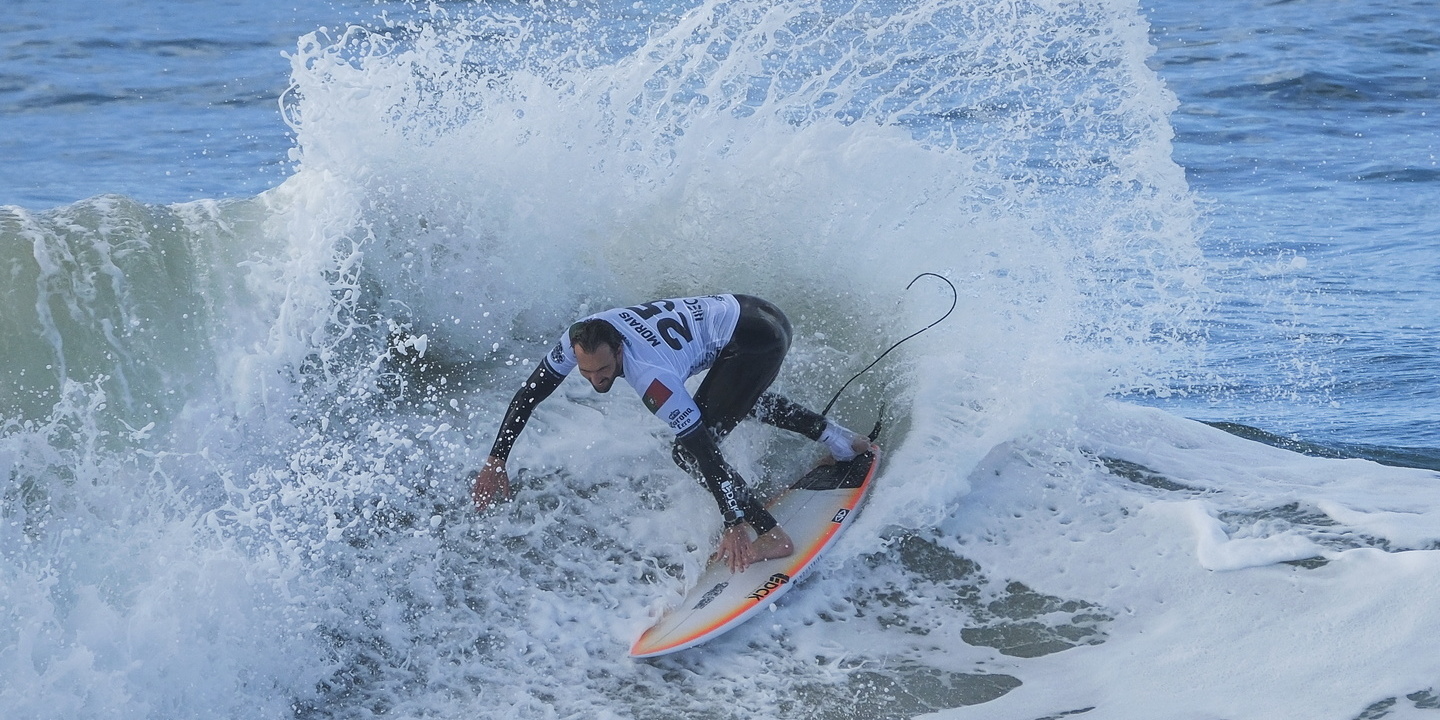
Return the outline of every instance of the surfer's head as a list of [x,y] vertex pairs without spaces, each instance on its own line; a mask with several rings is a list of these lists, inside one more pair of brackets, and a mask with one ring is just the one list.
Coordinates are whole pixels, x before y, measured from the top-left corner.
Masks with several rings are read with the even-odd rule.
[[570,327],[569,336],[580,372],[592,385],[597,392],[606,393],[613,385],[615,379],[623,375],[621,348],[623,344],[623,338],[618,331],[606,321],[597,319],[579,321]]

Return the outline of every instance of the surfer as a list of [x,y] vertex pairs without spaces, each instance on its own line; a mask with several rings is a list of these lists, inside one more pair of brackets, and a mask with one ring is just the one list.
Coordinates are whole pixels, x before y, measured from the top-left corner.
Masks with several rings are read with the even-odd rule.
[[[512,497],[505,461],[536,405],[551,394],[576,367],[598,393],[608,393],[617,378],[624,378],[640,396],[647,408],[667,423],[676,436],[672,454],[676,463],[699,479],[716,499],[726,525],[715,555],[738,573],[756,561],[790,556],[794,549],[790,538],[752,494],[744,480],[722,456],[717,444],[747,416],[825,444],[836,461],[847,461],[871,448],[868,439],[769,390],[791,345],[792,326],[781,310],[766,300],[746,295],[714,295],[660,300],[597,313],[572,324],[513,397],[486,462],[473,481],[473,501],[482,511],[498,500]],[[686,379],[709,369],[693,398],[683,384]]]

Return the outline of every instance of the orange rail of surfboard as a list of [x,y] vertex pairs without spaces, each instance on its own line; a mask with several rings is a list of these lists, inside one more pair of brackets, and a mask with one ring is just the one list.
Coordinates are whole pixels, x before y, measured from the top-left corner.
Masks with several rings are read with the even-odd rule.
[[[707,568],[700,582],[678,603],[664,614],[636,640],[629,653],[634,657],[651,657],[681,650],[704,642],[740,624],[760,609],[779,598],[837,537],[849,523],[866,495],[879,465],[879,451],[876,447],[852,463],[870,459],[863,476],[858,475],[862,468],[846,468],[846,475],[854,475],[843,486],[818,490],[805,487],[807,480],[825,468],[817,468],[769,502],[768,506],[791,535],[797,550],[788,557],[757,563],[744,573],[733,575],[713,562]],[[715,608],[706,608],[715,597],[724,597]],[[782,518],[788,505],[799,505]]]

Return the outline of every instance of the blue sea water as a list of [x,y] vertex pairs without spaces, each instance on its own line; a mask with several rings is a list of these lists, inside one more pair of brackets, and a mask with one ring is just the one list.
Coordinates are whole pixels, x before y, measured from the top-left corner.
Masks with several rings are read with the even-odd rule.
[[278,95],[288,84],[281,52],[293,48],[297,36],[344,17],[343,8],[315,3],[304,13],[293,3],[58,3],[18,0],[7,5],[4,23],[3,136],[5,202],[36,209],[65,205],[99,194],[112,193],[162,203],[255,194],[283,180],[287,165],[286,152],[292,141],[276,113]]
[[[1440,610],[1440,477],[1434,244],[1440,237],[1440,12],[1432,3],[851,0],[547,3],[11,0],[0,23],[0,470],[0,717],[48,717],[1157,718],[1426,718],[1440,706]],[[775,612],[701,648],[657,661],[631,662],[627,645],[696,574],[720,525],[705,494],[669,462],[668,437],[638,403],[569,383],[539,410],[513,456],[517,501],[483,517],[470,510],[465,477],[484,456],[509,396],[564,321],[604,307],[686,292],[745,291],[776,299],[798,328],[781,389],[816,406],[883,349],[948,308],[946,290],[909,279],[931,270],[956,280],[959,310],[850,389],[835,414],[855,428],[886,420],[886,465],[856,526]],[[816,458],[811,446],[746,424],[724,447],[742,475],[771,490]]]
[[1438,306],[1427,291],[1436,272],[1434,243],[1440,236],[1437,112],[1437,34],[1430,27],[1436,8],[1426,3],[1290,3],[1159,5],[1147,10],[1158,51],[1153,64],[1182,102],[1171,118],[1176,130],[1175,160],[1185,168],[1192,187],[1209,201],[1209,222],[1201,242],[1221,269],[1214,282],[1223,297],[1211,341],[1212,358],[1229,378],[1215,393],[1215,412],[1196,412],[1212,419],[1243,422],[1325,443],[1433,448],[1437,389],[1434,359]]

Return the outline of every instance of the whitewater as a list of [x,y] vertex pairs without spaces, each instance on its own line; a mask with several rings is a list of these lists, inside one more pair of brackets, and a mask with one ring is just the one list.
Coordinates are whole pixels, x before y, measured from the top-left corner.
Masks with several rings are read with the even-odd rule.
[[[1187,718],[1440,718],[1440,443],[1434,436],[1433,241],[1440,229],[1433,123],[1437,39],[1426,5],[1144,7],[1132,2],[925,0],[654,1],[633,3],[386,3],[267,8],[281,20],[264,25],[244,3],[215,3],[215,16],[127,1],[124,19],[66,2],[22,3],[1,30],[0,112],[12,161],[0,175],[0,327],[0,716],[7,718]],[[776,389],[816,408],[890,345],[945,313],[952,296],[923,272],[944,274],[959,289],[955,315],[903,345],[844,392],[831,414],[852,428],[883,422],[885,457],[870,500],[847,534],[773,610],[707,645],[650,661],[629,659],[630,642],[697,577],[721,528],[711,497],[671,462],[669,430],[628,393],[596,394],[577,376],[539,408],[510,459],[516,500],[484,515],[470,505],[468,479],[487,453],[507,402],[565,323],[592,312],[662,297],[733,291],[769,298],[790,315],[797,337]],[[774,492],[821,457],[818,445],[747,422],[722,447],[743,476]]]

